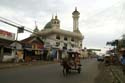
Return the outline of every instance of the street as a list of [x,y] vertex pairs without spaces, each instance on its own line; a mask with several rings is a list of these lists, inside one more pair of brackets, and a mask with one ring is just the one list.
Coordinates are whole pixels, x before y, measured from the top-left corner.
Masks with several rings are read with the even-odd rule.
[[0,70],[0,82],[3,83],[94,83],[95,79],[97,76],[99,72],[98,69],[98,63],[100,63],[95,60],[97,59],[86,59],[81,61],[82,65],[82,70],[80,74],[79,75],[76,71],[72,71],[69,75],[65,76],[63,76],[62,70],[62,66],[61,68],[60,64],[56,63],[57,64],[51,64],[39,66],[23,67],[15,68]]

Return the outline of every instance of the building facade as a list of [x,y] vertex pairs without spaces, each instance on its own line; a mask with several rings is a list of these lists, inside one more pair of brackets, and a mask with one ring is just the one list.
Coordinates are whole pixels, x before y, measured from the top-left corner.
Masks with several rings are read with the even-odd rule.
[[117,47],[118,51],[120,51],[125,50],[125,33],[122,37],[122,39],[118,40],[118,46]]
[[29,62],[35,60],[42,60],[43,55],[42,57],[42,55],[44,43],[43,42],[39,37],[37,37],[31,36],[33,37],[29,37],[21,41],[23,48],[23,58],[25,62]]
[[52,15],[52,19],[45,25],[44,30],[43,28],[40,32],[37,27],[35,28],[34,32],[35,33],[30,36],[32,36],[36,35],[40,37],[41,37],[41,38],[44,42],[44,47],[50,47],[62,49],[64,48],[68,49],[77,48],[81,49],[83,45],[82,43],[84,38],[84,37],[80,31],[79,28],[79,23],[78,19],[79,21],[79,16],[80,14],[77,10],[77,8],[75,8],[75,12],[74,10],[72,14],[73,20],[73,31],[70,31],[64,30],[60,28],[60,19],[59,21],[58,16],[53,17]]
[[0,29],[0,62],[7,61],[7,60],[11,60],[13,58],[12,53],[13,55],[13,50],[10,45],[10,44],[14,42],[15,36],[15,34],[4,30]]

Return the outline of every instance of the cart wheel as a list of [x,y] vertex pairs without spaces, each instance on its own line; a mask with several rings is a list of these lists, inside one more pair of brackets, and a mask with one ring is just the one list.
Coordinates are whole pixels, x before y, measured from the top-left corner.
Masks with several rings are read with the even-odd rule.
[[82,68],[78,68],[77,70],[80,75],[81,69]]
[[63,73],[64,77],[66,74],[66,70],[67,69],[63,68]]
[[63,70],[63,74],[64,76],[68,74],[69,73],[69,69],[64,68]]
[[67,75],[69,73],[69,69],[67,67],[66,72]]

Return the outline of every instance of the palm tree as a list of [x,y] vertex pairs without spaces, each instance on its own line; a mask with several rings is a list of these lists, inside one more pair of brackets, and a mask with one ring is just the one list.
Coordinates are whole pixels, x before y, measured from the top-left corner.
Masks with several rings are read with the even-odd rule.
[[116,53],[118,49],[118,40],[114,40],[110,42],[105,43],[107,44],[106,45],[114,46],[114,53]]

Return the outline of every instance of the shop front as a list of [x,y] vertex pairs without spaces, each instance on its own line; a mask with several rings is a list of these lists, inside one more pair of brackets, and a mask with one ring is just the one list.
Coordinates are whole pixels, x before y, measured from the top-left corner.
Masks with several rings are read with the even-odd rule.
[[36,48],[38,49],[31,48],[33,47],[31,46],[35,44],[28,44],[30,46],[26,47],[28,46],[24,46],[24,51],[23,49],[24,54],[24,58],[25,62],[35,61],[38,60],[42,60],[42,48]]
[[14,40],[15,38],[15,34],[4,30],[0,29],[0,62],[7,61],[11,61],[12,55],[11,57],[12,53],[12,49],[10,45]]
[[43,54],[43,49],[44,45],[42,40],[37,37],[30,37],[28,38],[27,38],[21,41],[23,46],[24,51],[23,49],[24,55],[24,61],[27,62],[39,60],[42,60]]
[[13,41],[2,39],[0,39],[0,62],[12,61],[11,60],[11,58],[14,58],[10,55],[12,55],[12,47],[11,49],[10,45]]

